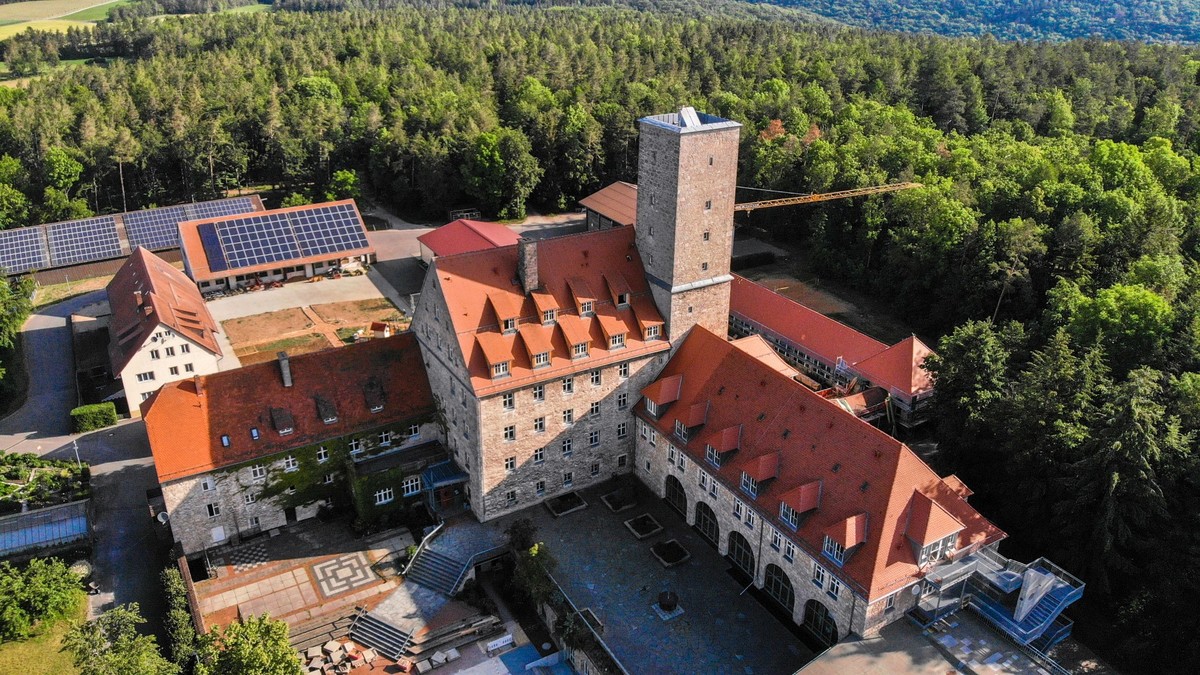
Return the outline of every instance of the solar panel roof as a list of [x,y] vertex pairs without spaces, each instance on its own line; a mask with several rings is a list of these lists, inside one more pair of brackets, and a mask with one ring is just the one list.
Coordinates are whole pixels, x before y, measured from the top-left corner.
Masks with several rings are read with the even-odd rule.
[[56,266],[66,265],[118,257],[122,255],[121,244],[115,220],[111,215],[79,220],[56,223],[45,226],[51,261]]
[[325,206],[290,213],[289,217],[297,240],[305,256],[321,254],[367,247],[368,244],[363,225],[353,205],[348,203]]
[[362,220],[351,202],[312,206],[288,211],[260,212],[199,225],[198,232],[212,271],[217,272],[365,248],[369,246]]
[[178,223],[187,220],[197,220],[236,214],[254,212],[257,208],[250,197],[236,197],[227,199],[144,210],[125,214],[123,220],[131,248],[144,247],[154,251],[179,247]]
[[41,227],[28,227],[0,231],[0,266],[6,274],[17,274],[49,267],[49,258]]

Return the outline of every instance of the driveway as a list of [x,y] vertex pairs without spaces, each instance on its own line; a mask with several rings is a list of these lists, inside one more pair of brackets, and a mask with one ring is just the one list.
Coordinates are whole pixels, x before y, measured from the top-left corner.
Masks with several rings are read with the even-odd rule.
[[281,288],[263,290],[218,298],[207,302],[207,308],[217,322],[285,309],[329,303],[374,299],[379,298],[382,294],[376,283],[372,281],[369,275],[343,277],[339,279],[327,279],[314,283],[299,281],[286,284]]

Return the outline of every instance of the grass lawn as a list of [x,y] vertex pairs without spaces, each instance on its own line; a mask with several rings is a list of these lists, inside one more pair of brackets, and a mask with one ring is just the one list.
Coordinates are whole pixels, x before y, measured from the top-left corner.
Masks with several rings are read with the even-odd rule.
[[110,10],[119,5],[128,3],[133,0],[112,0],[108,2],[101,0],[37,0],[30,2],[20,2],[0,5],[0,39],[5,39],[29,29],[63,32],[72,27],[85,27],[106,19]]
[[104,21],[108,16],[109,11],[114,8],[131,2],[134,0],[115,0],[115,1],[95,6],[62,17],[63,19],[79,21],[96,22]]
[[75,667],[70,655],[60,651],[61,641],[71,625],[85,620],[87,607],[86,596],[80,591],[77,608],[70,619],[59,621],[48,627],[40,628],[34,636],[24,641],[0,644],[0,673],[20,673],[24,675],[74,675],[79,672]]
[[34,309],[38,309],[91,292],[104,289],[113,277],[111,276],[97,277],[83,280],[43,286],[38,287],[34,294]]
[[255,3],[253,4],[240,6],[225,10],[224,13],[250,13],[269,12],[274,8],[272,4]]
[[[92,22],[75,21],[59,19],[46,19],[11,24],[4,26],[0,26],[0,39],[5,39],[31,28],[36,30],[64,32],[73,27],[85,27],[90,26]],[[1,8],[7,5],[0,5]]]

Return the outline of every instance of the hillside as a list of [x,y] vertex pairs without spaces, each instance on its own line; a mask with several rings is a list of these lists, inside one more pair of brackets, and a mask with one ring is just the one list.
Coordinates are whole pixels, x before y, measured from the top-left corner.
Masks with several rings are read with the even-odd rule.
[[1003,39],[1036,39],[1059,40],[1096,36],[1109,39],[1184,42],[1200,42],[1200,0],[1109,0],[1105,2],[1090,0],[764,0],[770,4],[801,9],[850,25],[912,32],[927,31],[950,36],[991,34]]

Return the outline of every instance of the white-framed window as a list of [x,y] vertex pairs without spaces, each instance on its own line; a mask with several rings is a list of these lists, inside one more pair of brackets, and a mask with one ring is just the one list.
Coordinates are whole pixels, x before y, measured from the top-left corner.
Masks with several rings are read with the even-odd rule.
[[618,439],[623,439],[627,437],[627,422],[622,422],[617,424],[616,429],[616,435]]
[[335,474],[331,473],[324,475],[323,482],[325,484],[332,484],[335,480]]
[[152,394],[152,392],[144,392],[142,393],[141,394],[141,401],[144,401],[148,399]]
[[562,392],[565,394],[570,394],[574,393],[574,377],[567,377],[562,379]]
[[619,377],[626,380],[629,376],[630,370],[630,365],[627,363],[623,363],[619,365],[618,370]]
[[813,584],[819,588],[824,588],[827,575],[826,571],[819,564],[814,562],[812,570],[812,575],[811,579]]
[[230,447],[230,437],[227,435],[221,435],[221,443],[223,447]]
[[668,451],[667,455],[668,459],[668,464],[672,466],[675,462],[676,456],[676,448],[672,445],[668,445]]
[[590,476],[595,477],[600,474],[601,466],[600,462],[592,462],[590,466]]
[[652,427],[649,431],[649,437],[648,441],[650,446],[656,447],[657,441],[658,436],[656,431]]
[[206,505],[206,511],[209,518],[215,518],[219,516],[221,511],[219,504],[215,503],[210,503]]
[[652,416],[657,417],[659,412],[659,408],[657,404],[651,399],[647,398],[645,401],[645,407],[648,413]]
[[593,311],[593,301],[587,300],[580,303],[580,310],[581,316],[585,316],[590,315]]
[[686,442],[688,439],[688,429],[684,423],[676,418],[674,428],[674,434],[680,439]]
[[542,464],[545,460],[545,448],[543,447],[535,450],[533,456],[533,462],[536,464]]
[[538,480],[535,485],[535,494],[540,497],[545,494],[545,480]]
[[836,563],[840,566],[844,563],[844,558],[845,550],[843,546],[828,536],[825,536],[823,544],[823,551],[824,555]]
[[649,434],[649,426],[639,419],[638,418],[637,423],[640,437],[644,440],[648,440]]
[[402,495],[405,497],[409,497],[418,494],[422,487],[422,481],[420,475],[410,475],[405,477],[402,483]]
[[628,407],[628,394],[623,392],[618,394],[616,399],[617,403],[618,410],[626,410]]
[[257,464],[250,467],[251,473],[251,478],[256,480],[265,478],[267,473],[266,466],[261,464]]
[[733,507],[732,511],[733,515],[736,519],[741,520],[745,512],[745,508],[743,504],[739,501],[735,499],[733,502]]
[[504,460],[504,466],[506,471],[510,472],[515,471],[516,465],[516,457],[509,457]]
[[502,405],[503,409],[508,410],[515,410],[515,394],[510,392],[502,395]]
[[253,440],[258,440],[260,437],[260,433],[258,427],[250,427],[250,435]]
[[534,419],[534,431],[537,433],[544,433],[546,429],[546,425],[545,416]]
[[652,340],[661,338],[661,326],[656,324],[654,325],[650,325],[646,327],[645,335],[647,340]]
[[415,439],[420,437],[420,424],[413,424],[408,426],[408,435],[409,439]]
[[283,463],[285,472],[293,472],[299,470],[299,465],[297,460],[294,456],[290,455],[284,458]]
[[148,371],[150,372],[138,373],[136,377],[138,382],[153,381],[155,380],[155,375],[153,371]]
[[777,551],[781,550],[783,539],[782,535],[777,529],[771,528],[771,540],[770,544],[771,548]]
[[542,320],[544,324],[553,324],[556,320],[556,309],[549,309],[542,312]]
[[165,354],[167,357],[171,357],[175,356],[176,352],[175,348],[173,347],[166,347],[165,350]]
[[503,330],[505,333],[512,332],[516,330],[516,320],[511,318],[503,320]]
[[316,454],[316,458],[319,463],[323,463],[329,460],[329,454],[328,449],[324,446],[319,446]]
[[600,386],[602,383],[602,372],[599,370],[593,370],[590,374],[590,382],[592,386]]
[[216,488],[215,480],[211,477],[204,477],[201,481],[201,485],[202,491],[214,491]]
[[713,498],[719,498],[719,486],[717,481],[714,477],[711,481],[709,488],[709,493]]
[[794,543],[789,540],[784,542],[784,547],[783,556],[785,560],[789,562],[793,562],[795,558],[795,547]]
[[703,471],[698,471],[698,484],[702,491],[707,491],[709,484],[709,476]]
[[781,502],[780,507],[780,518],[783,522],[794,530],[798,528],[799,524],[799,514],[791,507],[787,504]]
[[620,293],[617,297],[617,305],[628,305],[630,300],[630,293]]
[[585,342],[581,343],[577,343],[573,345],[573,357],[576,358],[586,357],[588,354],[588,344]]
[[949,557],[954,551],[957,540],[957,532],[922,548],[919,557],[918,564],[923,565],[927,563],[939,561]]
[[706,445],[706,461],[715,467],[721,467],[721,459],[720,455],[712,445]]
[[598,417],[601,413],[601,404],[598,400],[590,404],[589,411],[589,417]]
[[563,473],[563,487],[568,488],[572,487],[573,483],[573,471],[567,471]]
[[589,446],[594,447],[598,446],[600,443],[600,432],[597,430],[593,430],[589,432]]
[[180,345],[180,351],[182,354],[186,354],[190,353],[190,344],[184,344]]
[[758,482],[747,473],[743,471],[741,475],[741,482],[740,486],[742,491],[752,497],[756,497],[758,490]]
[[150,355],[152,360],[157,360],[161,358],[160,350],[156,349],[150,350]]
[[191,363],[188,363],[184,364],[184,371],[188,373],[190,373],[194,372],[194,365]]
[[386,487],[378,490],[374,493],[374,501],[375,505],[383,505],[392,502],[394,499],[394,490],[390,487]]
[[515,490],[510,490],[505,493],[506,504],[513,505],[517,503],[517,494]]
[[504,428],[504,441],[511,442],[516,440],[516,429],[515,425],[509,425]]
[[169,374],[175,376],[179,375],[179,367],[177,366],[172,366],[170,367],[169,368]]
[[842,585],[840,581],[834,577],[829,578],[829,584],[827,594],[831,599],[837,600],[839,597]]
[[628,454],[617,455],[617,468],[625,468],[628,464]]
[[572,448],[572,439],[568,438],[562,440],[561,444],[562,454],[563,457],[570,457],[573,451]]
[[500,363],[494,364],[492,368],[493,372],[493,378],[503,377],[509,375],[509,362],[505,361]]
[[745,516],[744,523],[747,527],[754,528],[756,521],[756,517],[754,511],[748,507],[745,510]]
[[550,352],[540,352],[533,355],[533,366],[536,368],[550,365]]
[[892,594],[885,599],[884,612],[890,612],[894,611],[895,607],[895,603],[896,595]]
[[564,425],[572,425],[574,422],[574,409],[568,409],[563,411],[562,412],[562,421]]
[[625,347],[625,336],[624,332],[619,334],[613,335],[610,338],[610,349],[617,349]]
[[364,451],[364,440],[356,438],[350,440],[349,445],[351,453],[358,453]]
[[244,492],[243,497],[244,504],[248,505],[256,503],[257,499],[257,494],[253,492]]
[[545,385],[535,385],[532,389],[533,401],[545,401]]

